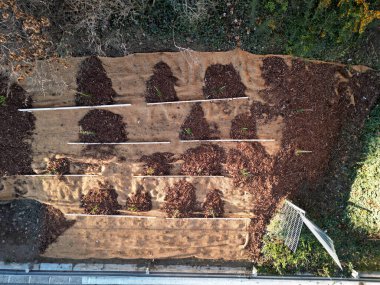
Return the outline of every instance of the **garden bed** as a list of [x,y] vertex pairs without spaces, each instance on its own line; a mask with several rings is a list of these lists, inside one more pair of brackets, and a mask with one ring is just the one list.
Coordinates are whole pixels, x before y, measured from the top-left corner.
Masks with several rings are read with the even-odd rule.
[[[112,83],[111,88],[119,93],[113,99],[132,103],[132,108],[113,108],[112,112],[103,110],[90,110],[57,111],[56,116],[35,112],[35,133],[32,141],[27,144],[32,154],[27,162],[32,170],[53,153],[99,167],[99,177],[80,180],[68,178],[64,181],[56,179],[38,183],[24,178],[7,178],[2,181],[0,199],[13,198],[15,193],[12,183],[18,181],[18,195],[54,204],[66,213],[135,215],[162,218],[167,216],[175,218],[196,217],[251,218],[247,245],[244,237],[234,253],[231,247],[225,259],[248,258],[258,261],[263,236],[267,225],[283,199],[303,195],[316,195],[318,185],[322,185],[343,127],[352,123],[359,126],[378,96],[378,73],[358,67],[350,68],[340,65],[276,56],[255,56],[239,51],[222,53],[196,53],[200,63],[191,68],[179,53],[135,55],[117,59],[104,58],[100,60],[107,76]],[[66,144],[75,141],[92,142],[167,141],[171,144],[114,146],[107,156],[86,155],[82,146]],[[145,102],[161,102],[156,99],[164,97],[163,102],[200,98],[203,93],[206,98],[232,98],[248,96],[249,100],[185,103],[147,106]],[[66,245],[63,235],[60,243],[52,246],[50,256],[62,257]],[[135,258],[139,251],[134,251],[132,256],[124,251],[107,255],[103,258]],[[222,139],[273,139],[268,142],[222,142]],[[74,240],[75,235],[86,236],[85,229],[78,228],[68,235],[66,240]],[[109,182],[111,191],[97,191],[99,182]],[[219,258],[222,244],[218,244],[218,250],[210,252],[209,259]],[[164,257],[169,255],[152,250],[147,256]],[[221,139],[212,144],[188,140]],[[123,244],[128,233],[118,235],[117,244]],[[99,254],[89,249],[84,256],[98,258]],[[167,175],[187,175],[184,180]],[[24,89],[33,91],[29,83],[24,83]],[[99,233],[94,233],[103,243],[107,243]],[[39,105],[39,98],[32,95],[35,105]],[[173,240],[180,237],[178,233],[171,233]],[[186,244],[181,241],[176,246],[185,248]],[[92,154],[99,154],[100,149],[92,149]],[[82,60],[72,61],[79,67]],[[158,97],[156,87],[164,95]],[[61,99],[68,100],[72,94]],[[113,207],[105,209],[106,204]],[[142,230],[135,236],[141,236]]]

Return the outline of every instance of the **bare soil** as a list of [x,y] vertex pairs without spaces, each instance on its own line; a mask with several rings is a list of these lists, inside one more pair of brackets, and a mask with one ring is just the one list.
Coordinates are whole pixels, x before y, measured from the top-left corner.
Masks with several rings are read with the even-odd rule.
[[147,82],[146,85],[147,86],[145,98],[146,98],[146,102],[151,103],[160,102],[164,102],[179,101],[174,87],[177,80],[177,78],[173,76],[173,74],[170,68],[167,64],[163,62],[158,62],[154,67],[153,74]]
[[170,163],[174,161],[173,155],[175,154],[167,152],[163,152],[165,153],[154,153],[151,155],[145,155],[140,158],[139,161],[144,163],[143,168],[143,175],[169,175],[173,165]]
[[222,217],[224,213],[224,202],[222,198],[223,197],[223,193],[219,190],[218,189],[214,189],[207,193],[206,198],[202,205],[202,210],[204,211],[204,215],[206,218],[210,218],[210,217],[214,218],[218,217]]
[[200,103],[195,103],[191,109],[190,114],[186,118],[180,129],[179,136],[181,140],[197,140],[214,139],[218,138],[217,134],[218,134],[217,126],[215,124],[212,129],[204,116],[204,112]]
[[188,149],[182,156],[181,154],[181,159],[184,161],[181,167],[181,173],[185,175],[190,175],[194,176],[203,175],[222,175],[222,163],[225,162],[226,158],[225,150],[221,147],[217,145],[213,144],[203,144],[198,147]]
[[77,106],[87,106],[108,105],[114,103],[113,99],[118,95],[113,89],[111,79],[107,77],[106,72],[99,58],[95,56],[90,56],[92,57],[86,58],[81,64],[77,76],[77,92],[75,96],[75,102]]
[[220,64],[216,64],[208,67],[205,74],[205,85],[203,89],[203,92],[206,99],[234,98],[235,97],[246,97],[245,93],[246,87],[242,84],[240,76],[232,64],[224,65]]
[[180,180],[180,181],[176,183],[171,187],[167,189],[165,199],[165,203],[163,209],[167,214],[168,217],[183,218],[190,217],[195,209],[196,205],[196,200],[195,187],[188,182],[184,180]]
[[83,195],[81,199],[81,205],[84,209],[84,213],[94,215],[114,215],[118,214],[118,210],[122,207],[118,203],[117,198],[118,196],[115,190],[111,185],[99,183],[99,188],[90,189],[87,194]]
[[129,197],[127,198],[126,207],[128,211],[140,211],[138,212],[145,211],[150,211],[152,208],[152,198],[149,192],[143,191],[139,189]]
[[88,112],[79,122],[80,129],[79,136],[79,142],[91,142],[99,143],[114,142],[124,142],[128,140],[127,137],[126,125],[123,121],[123,117],[110,111],[106,110],[95,109]]

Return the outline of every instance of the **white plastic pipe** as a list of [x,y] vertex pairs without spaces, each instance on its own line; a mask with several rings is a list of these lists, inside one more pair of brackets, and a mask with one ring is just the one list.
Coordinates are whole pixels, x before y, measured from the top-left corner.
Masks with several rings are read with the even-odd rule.
[[212,99],[203,99],[193,100],[175,101],[163,102],[147,103],[148,106],[155,105],[174,104],[190,103],[205,102],[212,102],[223,101],[242,100],[249,100],[249,97],[233,97],[235,98],[230,98]]
[[181,143],[186,143],[203,142],[273,142],[276,140],[272,139],[210,139],[206,140],[180,140]]
[[225,178],[225,176],[217,175],[203,176],[199,176],[193,175],[195,176],[187,175],[163,175],[159,176],[147,175],[135,175],[137,176],[133,176],[133,178]]
[[91,109],[106,108],[125,107],[131,106],[131,104],[114,104],[112,105],[108,105],[88,106],[76,106],[64,107],[60,107],[40,108],[36,108],[22,109],[18,109],[18,111],[25,112],[44,111],[64,110],[68,110],[85,109]]
[[103,143],[95,143],[77,142],[69,142],[66,144],[73,145],[146,145],[165,144],[169,144],[172,142],[168,141],[162,141],[160,142],[121,142],[115,143],[117,142]]

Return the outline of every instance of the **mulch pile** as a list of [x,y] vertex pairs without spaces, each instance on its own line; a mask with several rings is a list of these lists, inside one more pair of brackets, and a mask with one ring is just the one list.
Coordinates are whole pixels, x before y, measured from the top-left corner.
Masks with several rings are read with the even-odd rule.
[[150,211],[152,208],[152,198],[149,192],[145,191],[137,190],[136,193],[132,194],[131,196],[127,198],[126,206],[127,210],[132,211]]
[[208,67],[205,74],[205,85],[203,88],[203,92],[206,99],[234,98],[235,97],[246,97],[245,92],[246,88],[242,82],[239,73],[235,69],[232,64],[226,65],[216,64]]
[[226,157],[225,150],[221,147],[211,144],[203,144],[195,148],[188,149],[185,153],[181,155],[181,159],[184,161],[181,167],[181,173],[185,175],[199,176],[204,175],[222,175],[222,164],[226,161]]
[[202,209],[204,212],[205,217],[208,218],[212,217],[213,218],[222,217],[224,213],[224,202],[222,198],[223,194],[220,190],[214,189],[206,194],[206,196],[205,200],[202,205]]
[[40,240],[40,246],[39,248],[41,253],[45,251],[51,243],[55,242],[59,236],[75,223],[75,221],[67,221],[63,213],[59,210],[49,205],[42,204],[42,208],[43,218],[42,216],[43,223],[41,228],[39,232]]
[[126,125],[123,121],[123,117],[121,115],[113,113],[107,110],[94,109],[88,112],[79,122],[80,129],[79,136],[79,142],[95,142],[99,143],[116,142],[124,142],[128,140],[127,137]]
[[166,195],[164,201],[163,209],[166,213],[168,217],[183,218],[187,217],[191,217],[192,213],[195,209],[196,205],[196,191],[194,186],[190,183],[184,180],[180,180],[180,181],[176,183],[171,187],[166,190]]
[[75,101],[77,106],[86,106],[107,105],[113,103],[113,98],[117,96],[117,93],[113,90],[112,86],[112,82],[110,78],[108,78],[105,70],[100,59],[95,56],[91,56],[83,61],[79,67],[79,71],[77,75],[77,92],[75,96]]
[[16,199],[7,204],[0,205],[0,239],[1,243],[0,252],[0,260],[8,260],[14,262],[20,262],[33,261],[46,250],[48,246],[54,242],[63,232],[73,225],[74,221],[70,221],[66,220],[64,215],[57,209],[48,205],[39,203],[38,201],[25,199]]
[[51,159],[50,159],[47,165],[47,170],[49,174],[58,175],[62,175],[69,174],[70,172],[70,160],[66,158],[53,158]]
[[217,126],[212,129],[207,121],[204,116],[204,112],[200,103],[196,103],[192,108],[189,115],[186,118],[184,122],[181,127],[179,134],[179,138],[182,140],[197,140],[214,139],[218,139],[218,135]]
[[94,215],[118,215],[118,210],[122,207],[118,203],[117,199],[118,195],[115,190],[111,185],[99,183],[99,188],[90,189],[87,194],[81,197],[81,205],[84,209],[84,213]]
[[169,175],[172,168],[171,162],[173,162],[173,153],[165,152],[161,153],[154,153],[151,155],[145,155],[140,158],[139,161],[144,163],[143,168],[144,174],[142,175]]
[[[278,57],[268,57],[263,60],[262,74],[268,89],[260,91],[260,96],[266,101],[267,105],[256,104],[251,107],[251,116],[255,119],[261,119],[270,120],[276,116],[282,116],[285,124],[283,132],[282,147],[275,157],[269,157],[259,144],[239,144],[236,150],[231,150],[227,156],[226,169],[233,178],[236,184],[249,190],[254,195],[253,208],[255,216],[250,225],[251,234],[249,248],[253,258],[259,258],[262,239],[266,227],[274,213],[280,200],[285,197],[308,197],[320,194],[319,190],[329,170],[331,156],[336,150],[342,129],[346,125],[355,123],[360,131],[360,126],[369,110],[379,95],[380,86],[378,73],[371,71],[364,73],[354,73],[352,77],[344,66],[340,66],[324,63],[310,63],[297,59],[293,59],[290,68],[283,59]],[[303,150],[312,151],[312,153],[298,153]],[[340,81],[340,77],[349,79]]]
[[0,96],[2,103],[0,106],[0,128],[1,132],[0,139],[0,145],[1,149],[0,154],[0,177],[5,175],[26,174],[32,174],[34,173],[31,167],[32,159],[32,153],[31,142],[33,131],[35,127],[35,118],[33,114],[29,112],[18,112],[17,108],[27,108],[31,107],[31,99],[23,88],[16,84],[11,84],[8,87],[9,79],[5,76],[0,76]]
[[158,62],[154,67],[153,74],[147,82],[147,87],[145,95],[146,102],[151,103],[160,102],[164,102],[179,101],[174,87],[176,82],[178,79],[174,77],[172,72],[170,68],[167,64],[163,62]]

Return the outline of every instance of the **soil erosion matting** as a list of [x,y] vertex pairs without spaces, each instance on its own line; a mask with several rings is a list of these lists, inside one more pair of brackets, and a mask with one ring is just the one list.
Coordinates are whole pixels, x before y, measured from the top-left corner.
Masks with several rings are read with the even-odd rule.
[[77,75],[77,92],[75,96],[75,102],[77,106],[88,106],[107,105],[113,103],[113,98],[117,96],[116,92],[112,89],[112,82],[110,78],[108,78],[105,70],[100,59],[94,56],[92,56],[82,61],[80,65],[78,74]]
[[170,68],[165,62],[160,62],[155,65],[153,70],[153,74],[147,82],[146,84],[147,86],[145,97],[147,103],[166,102],[179,101],[174,87],[177,80],[177,78],[173,76],[173,74]]
[[143,166],[143,175],[169,175],[172,168],[171,162],[173,162],[173,153],[165,152],[163,153],[154,153],[151,155],[145,155],[140,158],[139,161],[144,163]]
[[94,215],[114,215],[118,214],[118,210],[122,207],[118,203],[117,199],[118,195],[115,190],[111,185],[99,183],[98,187],[89,190],[86,194],[82,196],[81,201],[81,205],[84,209],[84,213]]
[[172,186],[168,188],[166,194],[165,198],[165,202],[163,208],[169,217],[181,218],[190,217],[195,209],[196,205],[196,194],[195,187],[190,183],[184,180],[180,180],[180,181],[176,183]]

